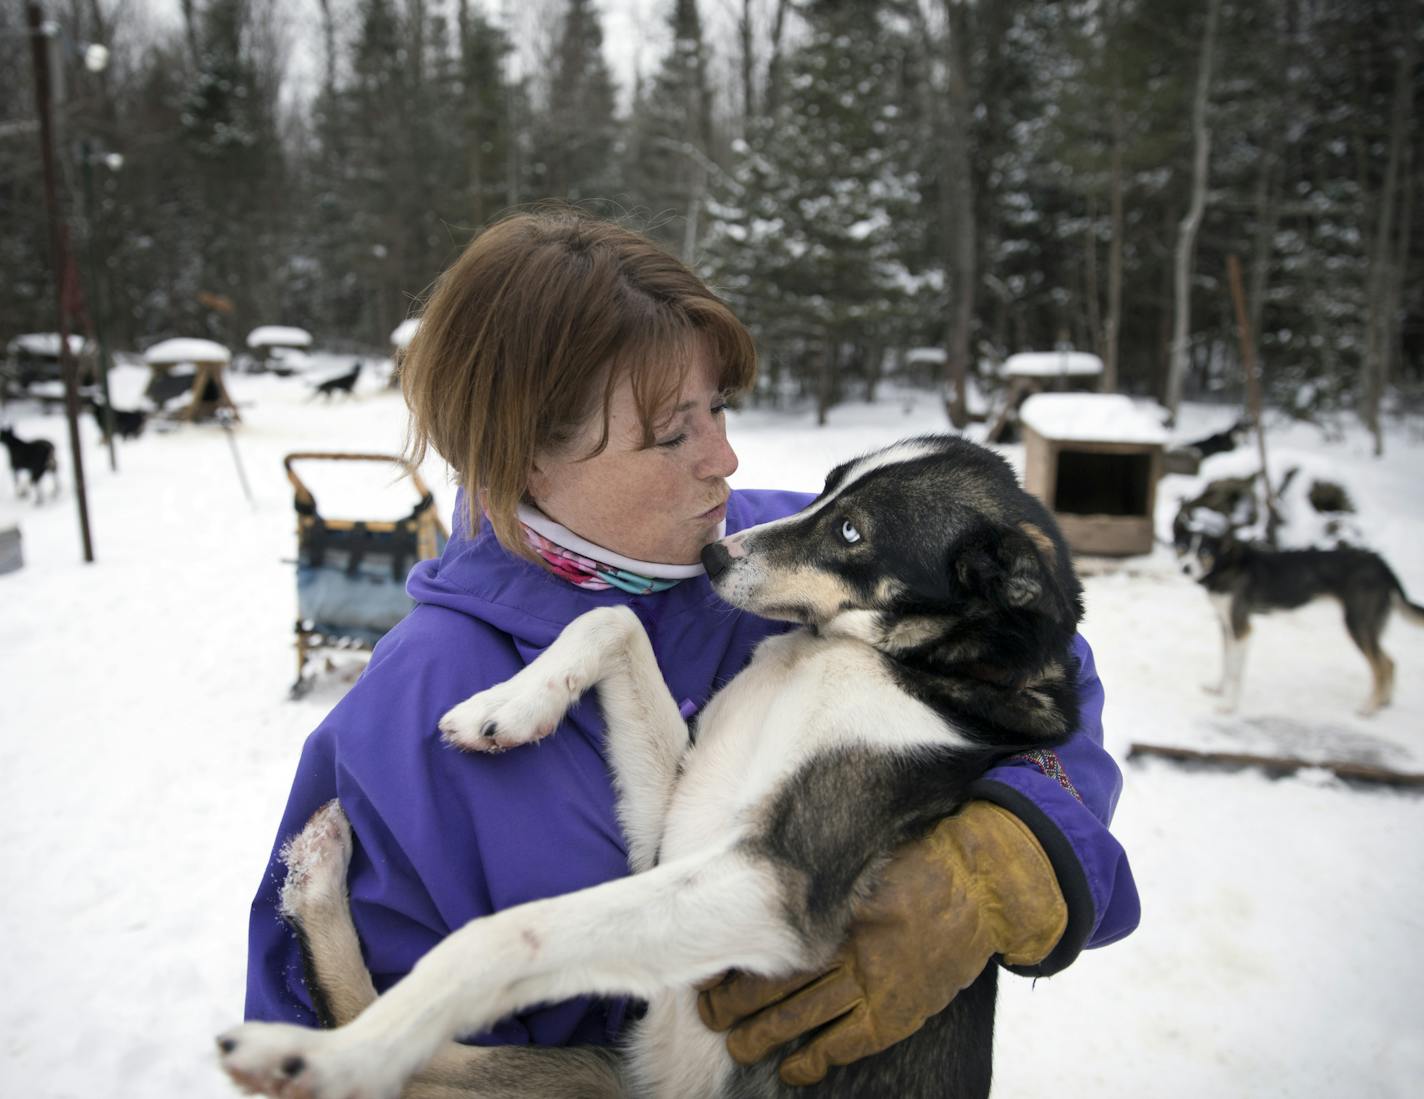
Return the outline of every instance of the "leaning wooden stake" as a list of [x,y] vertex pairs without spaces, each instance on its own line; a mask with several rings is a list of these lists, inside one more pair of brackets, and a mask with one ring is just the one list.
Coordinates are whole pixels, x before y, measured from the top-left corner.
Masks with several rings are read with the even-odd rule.
[[1268,519],[1267,534],[1268,540],[1274,547],[1280,520],[1275,491],[1268,471],[1263,419],[1263,393],[1254,350],[1254,344],[1243,286],[1240,262],[1234,253],[1227,256],[1228,276],[1236,314],[1243,366],[1247,385],[1248,411],[1254,425],[1258,446]]
[[1133,742],[1128,751],[1128,758],[1151,757],[1167,759],[1172,761],[1231,769],[1254,767],[1278,775],[1286,775],[1309,769],[1326,769],[1343,779],[1404,787],[1424,787],[1424,774],[1395,771],[1387,768],[1346,761],[1317,761],[1291,757],[1264,756],[1246,753],[1206,751]]

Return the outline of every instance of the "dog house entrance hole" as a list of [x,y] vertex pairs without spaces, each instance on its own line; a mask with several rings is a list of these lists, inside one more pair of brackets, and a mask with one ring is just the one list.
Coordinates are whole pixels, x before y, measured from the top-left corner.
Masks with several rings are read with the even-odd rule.
[[1148,513],[1151,483],[1151,456],[1147,454],[1118,454],[1061,449],[1059,453],[1055,483],[1053,511],[1064,514],[1122,516],[1141,516]]

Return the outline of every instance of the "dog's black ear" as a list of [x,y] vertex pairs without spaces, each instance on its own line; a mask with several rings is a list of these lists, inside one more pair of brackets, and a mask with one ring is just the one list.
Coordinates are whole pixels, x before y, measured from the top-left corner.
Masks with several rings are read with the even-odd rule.
[[1016,526],[996,523],[980,532],[979,536],[961,545],[950,562],[953,573],[964,587],[1003,606],[1020,609],[1036,605],[1043,597],[1047,581],[1042,552],[1054,553],[1053,543],[1039,528],[1027,523]]

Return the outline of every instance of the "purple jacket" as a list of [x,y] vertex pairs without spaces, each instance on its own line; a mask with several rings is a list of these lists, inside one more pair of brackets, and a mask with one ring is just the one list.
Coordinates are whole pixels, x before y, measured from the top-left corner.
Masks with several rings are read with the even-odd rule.
[[[509,677],[546,647],[572,618],[597,606],[626,602],[646,627],[667,683],[685,711],[701,705],[743,667],[759,640],[786,627],[730,610],[715,600],[706,578],[689,579],[662,593],[644,596],[582,590],[504,551],[485,524],[473,540],[456,534],[441,558],[416,565],[407,585],[418,606],[380,641],[362,677],[307,740],[267,870],[250,911],[246,1017],[315,1024],[295,938],[276,911],[284,871],[276,852],[319,806],[338,796],[357,837],[348,881],[353,915],[377,989],[388,988],[437,942],[470,919],[534,899],[569,892],[628,874],[627,853],[614,813],[614,794],[602,751],[603,727],[597,704],[585,700],[539,748],[492,756],[464,754],[442,745],[435,723],[446,710],[476,691]],[[1136,891],[1123,851],[1105,828],[1120,790],[1120,772],[1101,746],[1102,689],[1087,645],[1079,639],[1084,701],[1081,731],[1058,753],[1016,759],[991,770],[974,791],[1011,809],[1035,830],[1055,864],[1071,911],[1061,947],[1036,971],[1051,973],[1068,964],[1081,948],[1111,942],[1134,929],[1139,914]],[[534,1010],[500,1024],[483,1041],[557,1045],[608,1042],[622,1024],[627,1001],[577,1000]],[[729,533],[790,513],[807,503],[805,493],[738,491],[729,500]]]

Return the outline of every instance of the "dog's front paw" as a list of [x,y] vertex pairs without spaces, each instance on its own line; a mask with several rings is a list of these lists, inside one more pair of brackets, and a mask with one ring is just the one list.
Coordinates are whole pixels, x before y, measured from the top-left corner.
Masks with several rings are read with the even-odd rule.
[[446,742],[464,750],[493,753],[534,742],[552,734],[571,704],[582,693],[583,685],[572,676],[530,675],[537,667],[532,666],[508,681],[479,693],[448,711],[439,721],[439,727]]
[[375,1052],[350,1046],[340,1049],[339,1032],[314,1030],[283,1024],[247,1023],[217,1037],[221,1068],[246,1093],[286,1099],[395,1099],[404,1080],[393,1077]]

